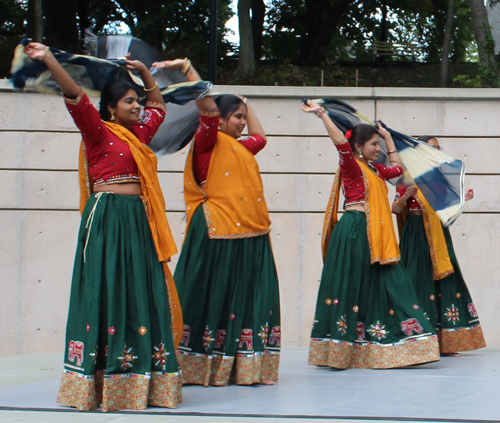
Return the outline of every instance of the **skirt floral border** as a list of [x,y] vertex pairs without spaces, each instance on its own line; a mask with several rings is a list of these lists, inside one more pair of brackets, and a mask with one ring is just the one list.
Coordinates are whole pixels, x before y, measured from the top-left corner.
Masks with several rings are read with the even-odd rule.
[[180,373],[170,373],[154,372],[150,375],[130,374],[105,375],[101,372],[93,376],[88,376],[78,373],[64,370],[57,401],[59,403],[76,408],[80,411],[91,411],[101,405],[103,413],[123,409],[145,410],[148,405],[170,408],[177,408],[178,404],[182,402],[182,386]]
[[443,329],[437,328],[436,332],[439,338],[440,348],[441,353],[455,353],[461,351],[471,351],[486,347],[484,336],[482,330],[481,325],[475,325],[477,326],[452,329]]
[[192,353],[188,353],[181,351],[177,351],[177,359],[182,369],[182,383],[221,386],[226,386],[230,383],[234,382],[238,385],[244,385],[259,384],[262,380],[278,382],[279,365],[280,355],[279,351],[266,351],[247,354],[237,354],[236,357],[221,355],[208,355]]
[[323,366],[327,366],[340,369],[359,368],[386,369],[424,363],[429,362],[438,361],[440,357],[438,339],[436,335],[431,335],[396,344],[358,343],[343,342],[331,339],[311,339],[310,343],[309,360],[309,365]]

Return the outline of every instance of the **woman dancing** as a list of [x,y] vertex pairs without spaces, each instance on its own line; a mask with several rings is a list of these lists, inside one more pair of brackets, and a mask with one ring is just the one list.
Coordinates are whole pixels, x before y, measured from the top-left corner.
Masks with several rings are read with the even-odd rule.
[[80,176],[83,187],[83,210],[73,274],[66,338],[65,368],[57,401],[83,411],[92,410],[101,405],[104,412],[127,408],[144,409],[149,405],[175,408],[181,400],[181,385],[171,326],[175,327],[169,303],[169,291],[175,308],[175,286],[166,262],[176,250],[166,219],[164,201],[156,173],[156,156],[147,146],[164,119],[166,108],[157,85],[144,64],[138,61],[126,60],[126,68],[140,72],[148,99],[142,118],[136,91],[127,83],[116,81],[107,84],[102,91],[99,111],[61,66],[46,46],[38,43],[29,43],[24,52],[33,60],[43,60],[64,94],[67,107],[82,135],[83,141]]
[[[394,230],[385,181],[400,176],[403,172],[400,159],[389,132],[379,124],[378,129],[370,125],[360,124],[344,135],[328,116],[324,108],[308,101],[301,106],[304,112],[317,114],[322,120],[339,153],[339,166],[326,215],[323,236],[324,265],[318,296],[310,344],[309,364],[340,369],[354,367],[383,369],[429,362],[439,360],[439,349],[436,335],[419,304],[409,276],[399,262],[399,251]],[[379,136],[385,138],[392,166],[373,163],[380,151]],[[345,212],[337,224],[337,213],[340,183],[345,196]]]
[[[184,171],[184,190],[187,218],[187,234],[174,275],[179,291],[184,321],[183,337],[178,352],[178,359],[183,371],[183,383],[224,386],[233,381],[237,384],[248,385],[257,383],[272,384],[278,380],[279,356],[281,339],[278,279],[269,237],[270,222],[258,166],[254,156],[266,145],[266,135],[255,113],[245,99],[232,95],[222,95],[214,99],[207,97],[197,101],[200,117],[200,124],[194,138]],[[153,64],[153,66],[181,70],[189,81],[200,80],[198,74],[187,58]],[[247,122],[250,136],[239,141]]]
[[[416,187],[400,184],[391,210],[404,218],[400,240],[401,260],[411,277],[421,306],[426,311],[428,319],[438,333],[441,355],[457,355],[458,351],[466,351],[478,349],[486,346],[476,309],[460,270],[455,254],[449,229],[442,226],[436,214],[420,191]],[[427,136],[418,139],[440,149],[439,143],[436,138]],[[470,189],[466,192],[465,201],[472,200],[475,191]]]

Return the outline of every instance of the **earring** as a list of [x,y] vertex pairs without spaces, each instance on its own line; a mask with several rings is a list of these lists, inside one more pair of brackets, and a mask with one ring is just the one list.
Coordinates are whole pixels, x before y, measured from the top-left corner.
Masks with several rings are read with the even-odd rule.
[[364,157],[361,150],[358,150],[359,156],[359,158],[363,158]]
[[110,119],[111,121],[115,121],[115,116],[113,111],[111,111],[111,115]]

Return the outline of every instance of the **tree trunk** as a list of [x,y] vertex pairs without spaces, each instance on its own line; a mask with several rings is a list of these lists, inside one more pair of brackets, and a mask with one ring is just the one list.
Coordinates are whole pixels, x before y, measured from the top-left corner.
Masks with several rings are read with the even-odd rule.
[[262,49],[262,44],[263,32],[265,16],[266,7],[263,0],[252,0],[251,11],[252,9],[252,17],[251,21],[252,25],[253,43],[254,55],[254,59],[257,63],[261,59]]
[[61,49],[70,52],[75,53],[79,51],[77,18],[77,7],[76,0],[43,0],[43,12],[45,16],[45,23],[44,27],[45,41],[47,45]]
[[254,54],[253,47],[252,24],[250,16],[250,12],[252,0],[238,0],[238,15],[239,29],[240,43],[239,54],[238,71],[245,73],[252,73],[254,69]]
[[42,4],[42,0],[29,0],[28,5],[28,31],[27,36],[37,42],[43,43],[43,19]]
[[299,61],[303,63],[313,64],[317,65],[324,61],[327,57],[327,52],[334,34],[342,16],[350,4],[352,0],[305,0],[307,11],[307,34],[304,38],[299,55]]
[[497,67],[495,60],[495,43],[492,36],[485,5],[483,0],[469,0],[471,11],[473,26],[478,49],[481,75],[481,83],[482,87],[498,87]]
[[456,0],[448,0],[447,16],[443,44],[441,65],[440,86],[444,88],[448,86],[448,68],[450,49],[451,41],[454,29],[454,17]]

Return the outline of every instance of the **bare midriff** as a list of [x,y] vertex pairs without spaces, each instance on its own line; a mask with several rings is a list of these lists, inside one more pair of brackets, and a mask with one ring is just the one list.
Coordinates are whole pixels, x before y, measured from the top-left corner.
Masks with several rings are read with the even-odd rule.
[[101,185],[97,187],[94,187],[94,192],[112,192],[118,195],[124,195],[139,196],[143,195],[140,183],[132,182],[125,183],[121,183],[105,185]]
[[364,213],[365,211],[364,205],[360,204],[356,205],[347,206],[345,207],[345,211],[349,211],[354,210],[359,211]]

